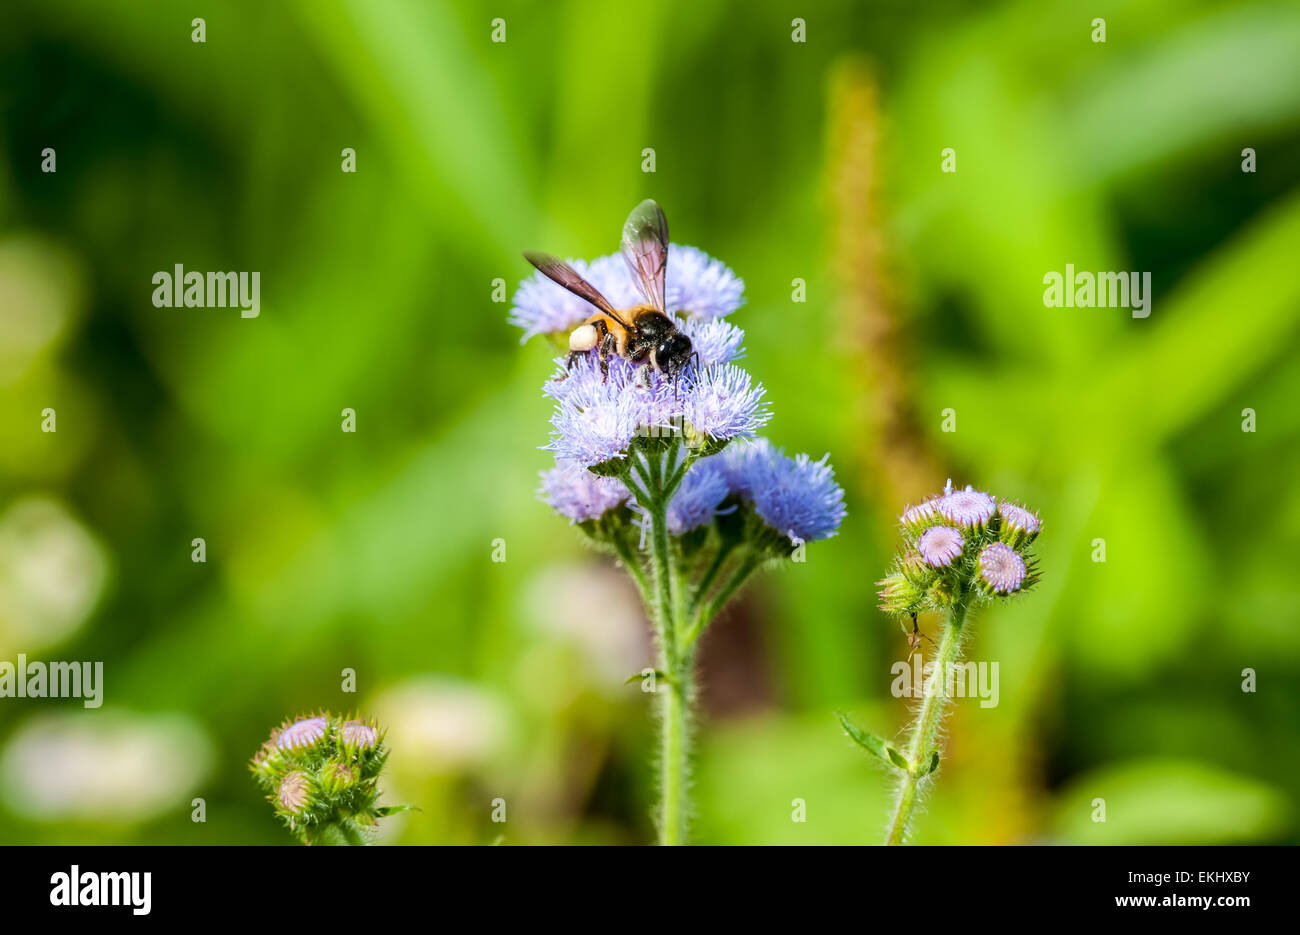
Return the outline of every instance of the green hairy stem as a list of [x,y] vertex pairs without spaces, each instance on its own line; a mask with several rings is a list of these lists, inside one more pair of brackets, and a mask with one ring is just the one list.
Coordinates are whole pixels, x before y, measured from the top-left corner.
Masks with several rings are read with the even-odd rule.
[[910,739],[905,755],[908,766],[902,774],[894,815],[887,833],[885,845],[903,844],[917,802],[921,782],[929,776],[932,752],[937,749],[939,732],[948,701],[948,675],[959,658],[970,597],[963,593],[952,608],[945,626],[931,674],[927,681],[924,699],[910,732]]
[[706,603],[705,598],[722,570],[731,547],[719,554],[695,586],[680,566],[668,530],[668,506],[697,454],[689,449],[678,464],[679,447],[671,447],[663,454],[636,453],[622,477],[645,513],[646,569],[641,568],[632,554],[620,554],[646,598],[658,642],[660,670],[666,678],[655,686],[660,727],[659,777],[661,800],[657,816],[661,845],[687,844],[689,827],[690,735],[695,698],[694,647],[697,637],[759,565],[757,558],[746,558],[720,588],[716,597]]

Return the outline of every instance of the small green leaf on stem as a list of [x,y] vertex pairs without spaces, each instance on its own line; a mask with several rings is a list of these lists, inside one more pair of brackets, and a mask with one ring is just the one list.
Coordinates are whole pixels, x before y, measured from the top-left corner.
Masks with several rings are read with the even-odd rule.
[[939,765],[940,759],[940,751],[936,748],[931,751],[928,761],[923,767],[924,772],[920,775],[929,775],[936,771]]
[[903,755],[895,748],[887,743],[881,738],[863,730],[856,725],[844,714],[840,712],[835,713],[848,736],[864,749],[884,762],[906,772],[909,768],[909,764]]
[[392,805],[378,807],[374,809],[375,816],[381,818],[412,810],[419,811],[418,807],[411,805]]

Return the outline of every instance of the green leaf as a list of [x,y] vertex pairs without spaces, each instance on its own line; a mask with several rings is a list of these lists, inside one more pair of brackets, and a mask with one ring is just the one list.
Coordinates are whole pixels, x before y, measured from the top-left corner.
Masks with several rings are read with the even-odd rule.
[[619,477],[627,468],[627,460],[624,458],[615,458],[587,467],[590,472],[599,476],[608,477]]
[[840,712],[835,713],[847,735],[865,750],[890,765],[903,771],[908,771],[909,766],[905,757],[895,748],[879,737],[863,730],[856,725],[844,714]]
[[419,811],[418,807],[411,805],[394,805],[378,807],[373,810],[375,816],[381,818],[412,810]]
[[938,768],[940,761],[940,755],[939,751],[936,747],[931,752],[928,762],[927,767],[922,775],[928,775],[934,773]]

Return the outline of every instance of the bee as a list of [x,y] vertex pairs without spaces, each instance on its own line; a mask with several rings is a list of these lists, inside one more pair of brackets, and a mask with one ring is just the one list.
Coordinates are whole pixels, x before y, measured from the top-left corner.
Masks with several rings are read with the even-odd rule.
[[567,369],[581,356],[596,348],[602,374],[608,379],[609,357],[616,355],[643,366],[638,372],[638,381],[646,366],[661,373],[674,382],[692,358],[699,362],[689,338],[678,329],[665,309],[665,286],[669,239],[666,217],[655,200],[646,199],[632,211],[624,226],[620,250],[646,301],[630,309],[618,310],[593,286],[568,264],[549,254],[530,251],[523,256],[547,277],[594,306],[597,311],[569,334]]

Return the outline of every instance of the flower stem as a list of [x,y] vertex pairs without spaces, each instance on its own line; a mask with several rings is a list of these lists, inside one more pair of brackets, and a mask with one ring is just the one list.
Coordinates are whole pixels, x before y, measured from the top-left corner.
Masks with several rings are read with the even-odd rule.
[[681,479],[681,474],[666,476],[652,460],[641,473],[641,491],[647,496],[643,505],[650,528],[649,533],[652,577],[650,606],[658,637],[661,669],[669,676],[667,683],[657,688],[661,722],[661,808],[659,819],[661,845],[679,845],[685,843],[687,833],[690,706],[694,695],[690,655],[681,651],[679,626],[683,583],[679,580],[668,535],[667,508]]
[[706,596],[714,581],[734,548],[734,544],[728,543],[720,545],[709,566],[694,588],[690,608],[693,613],[697,609]]
[[341,817],[336,820],[321,825],[312,833],[310,843],[329,846],[366,846],[367,842],[361,832],[349,818]]
[[708,624],[714,619],[749,578],[761,565],[764,560],[762,553],[752,549],[744,557],[731,575],[721,587],[714,599],[697,612],[689,629],[682,639],[682,645],[689,647],[693,645]]
[[925,697],[910,734],[910,741],[905,755],[909,765],[901,782],[894,816],[885,839],[885,845],[903,844],[918,797],[919,785],[928,774],[931,754],[936,747],[939,730],[948,700],[948,675],[959,656],[965,620],[969,604],[969,595],[961,593],[950,612],[926,688]]

